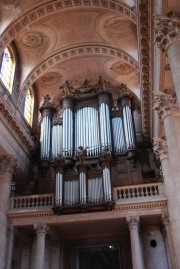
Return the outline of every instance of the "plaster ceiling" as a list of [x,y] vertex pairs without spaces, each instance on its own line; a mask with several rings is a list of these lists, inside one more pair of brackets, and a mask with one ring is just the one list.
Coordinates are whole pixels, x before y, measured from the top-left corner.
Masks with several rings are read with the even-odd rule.
[[138,98],[140,97],[138,53],[138,43],[137,34],[135,0],[113,1],[107,0],[103,1],[97,0],[72,0],[65,1],[29,0],[25,1],[17,0],[3,0],[1,3],[1,23],[4,31],[2,36],[6,36],[6,33],[13,33],[13,40],[18,52],[20,62],[23,67],[20,71],[20,89],[22,98],[27,88],[34,84],[38,100],[43,100],[42,96],[48,93],[55,99],[59,98],[62,94],[60,87],[66,79],[79,86],[86,79],[96,83],[100,75],[106,80],[110,81],[112,92],[117,93],[117,88],[120,83],[125,83],[128,87]]

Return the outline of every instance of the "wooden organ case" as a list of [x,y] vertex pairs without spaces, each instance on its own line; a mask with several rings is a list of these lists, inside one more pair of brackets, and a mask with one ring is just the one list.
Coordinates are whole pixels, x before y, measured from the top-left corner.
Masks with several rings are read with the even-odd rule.
[[111,210],[114,204],[113,187],[121,185],[128,185],[140,183],[142,179],[140,169],[137,151],[136,138],[133,115],[134,109],[132,99],[125,84],[119,85],[119,97],[115,100],[113,100],[112,94],[105,86],[97,88],[89,85],[72,91],[65,91],[58,108],[54,109],[49,95],[45,95],[44,102],[40,109],[42,117],[41,130],[41,167],[54,168],[54,185],[55,201],[54,212],[58,214],[64,214],[68,212],[83,212],[107,210]]

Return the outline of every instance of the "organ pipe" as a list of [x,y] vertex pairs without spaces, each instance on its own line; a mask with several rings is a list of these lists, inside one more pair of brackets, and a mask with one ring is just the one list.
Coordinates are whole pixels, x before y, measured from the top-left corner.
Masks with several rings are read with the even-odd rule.
[[81,171],[79,179],[80,187],[80,204],[86,204],[86,175],[83,171],[82,173]]
[[65,97],[62,99],[63,109],[63,136],[63,156],[68,156],[72,157],[73,155],[73,103],[71,98],[69,97]]
[[50,156],[51,135],[51,126],[52,110],[53,110],[51,106],[49,94],[44,97],[44,102],[41,107],[40,110],[40,111],[42,115],[41,132],[40,142],[41,150],[41,159],[44,159],[49,160]]
[[112,118],[112,128],[114,147],[114,151],[118,153],[123,153],[125,150],[125,143],[123,127],[122,118],[120,117],[116,117]]
[[100,152],[99,133],[98,116],[98,112],[95,108],[91,107],[83,107],[78,110],[75,114],[75,138],[76,154],[80,145],[84,148],[87,148],[87,157],[96,156],[98,156]]
[[57,125],[53,125],[52,128],[52,154],[53,158],[56,158],[58,155],[63,153],[62,148],[62,134],[63,130],[62,125],[58,124]]
[[59,172],[57,172],[56,175],[56,179],[55,194],[55,204],[59,206],[62,206],[62,202],[63,188],[63,174]]
[[103,181],[104,193],[104,197],[105,201],[111,201],[112,199],[111,189],[110,174],[110,169],[106,167],[104,167],[103,172]]

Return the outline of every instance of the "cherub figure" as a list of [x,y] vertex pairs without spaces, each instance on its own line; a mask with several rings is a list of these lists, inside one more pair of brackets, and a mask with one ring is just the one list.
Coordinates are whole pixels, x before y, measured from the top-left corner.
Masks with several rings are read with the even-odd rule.
[[42,105],[45,106],[50,105],[52,100],[50,96],[49,95],[49,94],[44,95],[46,96],[42,96],[44,97],[44,101]]
[[77,158],[79,162],[84,163],[84,159],[86,156],[87,152],[87,148],[86,146],[85,150],[83,146],[79,146],[79,149],[77,154]]

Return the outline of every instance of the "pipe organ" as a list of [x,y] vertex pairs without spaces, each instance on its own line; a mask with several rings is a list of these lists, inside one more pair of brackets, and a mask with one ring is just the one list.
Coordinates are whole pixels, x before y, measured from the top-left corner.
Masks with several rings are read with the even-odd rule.
[[[117,101],[116,109],[113,108],[112,101],[112,97],[111,93],[103,88],[98,92],[81,92],[80,95],[75,92],[66,95],[61,98],[58,110],[62,112],[58,115],[49,100],[44,102],[40,110],[42,115],[41,134],[41,160],[45,160],[54,162],[56,168],[60,165],[63,169],[56,169],[55,192],[55,203],[57,207],[64,207],[80,205],[95,204],[112,201],[111,182],[111,172],[110,161],[114,155],[124,154],[136,148],[135,134],[133,118],[133,110],[131,104],[131,99],[127,90],[121,94]],[[100,167],[98,174],[90,176],[87,172],[92,163]],[[74,170],[78,170],[67,177],[67,171]],[[58,166],[56,164],[58,161]]]

